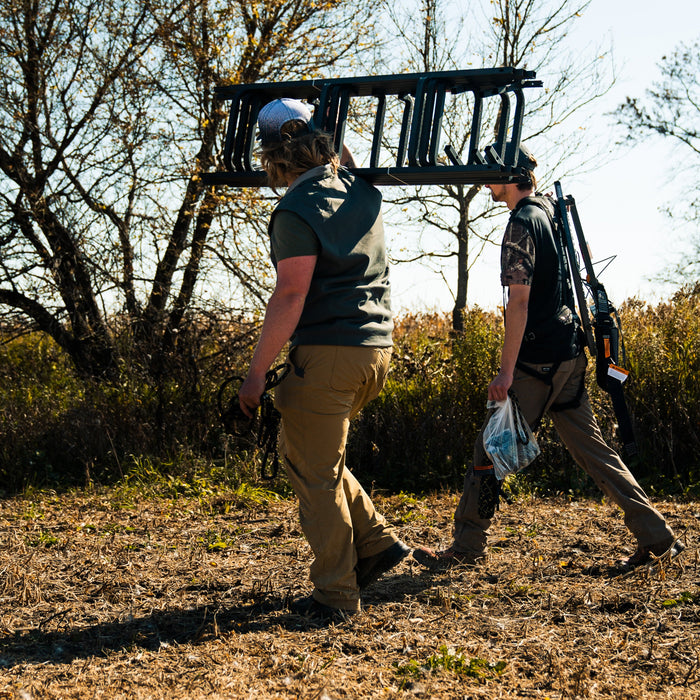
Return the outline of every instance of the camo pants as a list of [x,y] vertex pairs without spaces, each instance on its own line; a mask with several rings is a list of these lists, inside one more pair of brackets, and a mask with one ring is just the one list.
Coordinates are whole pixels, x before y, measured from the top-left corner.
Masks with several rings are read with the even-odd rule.
[[[554,369],[551,381],[544,381],[516,368],[511,389],[517,397],[524,416],[534,430],[546,411],[550,416],[557,432],[576,463],[590,476],[605,495],[623,511],[625,524],[637,540],[640,547],[663,542],[672,543],[674,535],[664,518],[651,504],[647,496],[618,454],[607,445],[602,436],[585,390],[581,394],[586,366],[586,356],[582,354],[576,358],[562,363],[556,369],[550,364],[528,364],[527,367],[547,379]],[[455,513],[453,547],[456,551],[476,556],[485,553],[488,531],[498,503],[498,484],[492,473],[483,476],[478,468],[488,465],[489,460],[483,448],[482,437],[485,422],[475,442],[473,464],[465,478],[463,492]],[[562,410],[556,410],[557,406],[568,406]]]

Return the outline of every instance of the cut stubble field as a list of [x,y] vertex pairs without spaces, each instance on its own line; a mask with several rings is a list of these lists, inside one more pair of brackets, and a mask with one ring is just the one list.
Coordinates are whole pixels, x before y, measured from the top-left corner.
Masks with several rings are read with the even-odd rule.
[[[493,529],[487,561],[481,566],[430,574],[409,558],[363,594],[363,613],[344,623],[324,626],[289,612],[286,603],[309,592],[308,567],[312,556],[298,525],[295,500],[275,500],[257,489],[202,497],[147,496],[117,488],[66,494],[39,493],[0,501],[0,698],[34,699],[363,698],[700,698],[700,503],[664,501],[657,504],[687,546],[679,558],[626,572],[615,566],[616,559],[634,548],[618,510],[600,501],[520,498],[503,506]],[[422,498],[374,495],[376,503],[408,544],[447,545],[457,494],[445,493]]]

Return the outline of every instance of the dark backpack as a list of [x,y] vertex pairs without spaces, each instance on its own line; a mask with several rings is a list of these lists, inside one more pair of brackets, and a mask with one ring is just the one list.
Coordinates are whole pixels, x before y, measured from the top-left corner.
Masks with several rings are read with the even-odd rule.
[[584,340],[580,320],[576,312],[575,297],[565,249],[562,227],[556,214],[556,204],[553,198],[548,195],[537,194],[520,200],[517,209],[531,204],[544,212],[550,225],[555,246],[558,264],[557,277],[559,296],[556,313],[533,327],[528,327],[520,350],[519,359],[525,362],[560,362],[578,356],[582,350]]

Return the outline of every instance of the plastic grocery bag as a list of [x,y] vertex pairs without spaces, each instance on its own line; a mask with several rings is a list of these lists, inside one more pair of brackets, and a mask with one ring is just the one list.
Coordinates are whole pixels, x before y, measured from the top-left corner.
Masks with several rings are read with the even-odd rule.
[[497,479],[503,480],[507,475],[521,470],[531,463],[540,453],[540,449],[530,428],[523,416],[516,399],[512,399],[510,395],[503,401],[488,401],[487,409],[495,409],[484,430],[483,437],[484,449],[493,462],[494,472]]

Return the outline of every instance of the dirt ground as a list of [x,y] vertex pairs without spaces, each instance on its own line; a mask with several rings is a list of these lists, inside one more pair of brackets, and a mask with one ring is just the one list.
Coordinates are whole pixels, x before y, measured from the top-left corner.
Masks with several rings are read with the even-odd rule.
[[[618,511],[601,501],[525,498],[503,506],[494,527],[488,559],[482,567],[429,574],[410,559],[365,592],[363,613],[346,623],[322,626],[288,612],[285,601],[311,591],[307,573],[311,554],[298,526],[295,500],[268,501],[253,494],[188,498],[140,497],[115,490],[57,496],[49,493],[0,501],[0,699],[86,698],[134,699],[263,698],[700,698],[700,503],[657,503],[688,547],[677,559],[625,573],[615,566],[616,559],[634,548]],[[456,493],[424,498],[375,496],[375,502],[409,544],[447,545]]]

